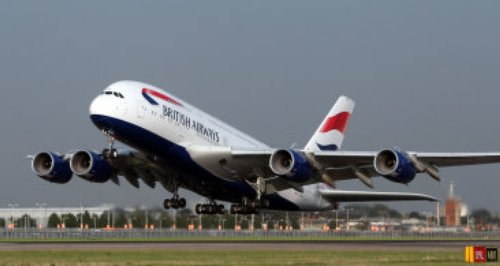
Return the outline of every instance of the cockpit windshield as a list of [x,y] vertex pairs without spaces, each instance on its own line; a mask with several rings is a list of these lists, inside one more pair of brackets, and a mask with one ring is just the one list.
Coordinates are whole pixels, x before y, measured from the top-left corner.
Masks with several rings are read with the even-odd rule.
[[105,91],[101,93],[103,94],[101,95],[107,95],[114,96],[120,98],[124,99],[123,98],[125,97],[119,92],[109,91]]

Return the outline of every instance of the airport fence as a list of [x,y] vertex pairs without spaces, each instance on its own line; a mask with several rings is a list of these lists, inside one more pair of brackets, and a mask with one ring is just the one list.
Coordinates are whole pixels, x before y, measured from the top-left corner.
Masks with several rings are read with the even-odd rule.
[[379,239],[395,240],[416,239],[457,239],[496,240],[500,239],[500,230],[490,231],[460,232],[450,232],[446,231],[430,232],[412,232],[402,231],[382,232],[360,231],[317,231],[295,230],[286,231],[282,230],[242,230],[238,231],[234,230],[195,230],[173,229],[9,229],[5,230],[0,230],[0,241],[19,240],[61,240],[87,241],[120,240],[148,240],[152,241],[185,240],[208,240],[212,239],[235,240],[284,240],[288,239],[293,240],[354,240],[358,239],[362,240]]

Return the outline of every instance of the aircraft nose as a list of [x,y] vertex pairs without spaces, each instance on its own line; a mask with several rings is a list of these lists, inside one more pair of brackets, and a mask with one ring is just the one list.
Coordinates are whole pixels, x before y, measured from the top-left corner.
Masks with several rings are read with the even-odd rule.
[[103,100],[100,100],[100,97],[96,97],[91,103],[89,109],[90,116],[91,115],[97,114],[100,108],[101,104],[100,102]]
[[110,125],[107,118],[109,114],[110,116],[109,109],[109,101],[102,96],[97,96],[91,103],[89,109],[90,117],[92,121],[95,125],[98,128],[102,130],[109,130],[110,126]]
[[101,95],[100,95],[93,100],[90,105],[89,110],[90,115],[107,115],[109,112],[110,107],[110,103],[106,98]]

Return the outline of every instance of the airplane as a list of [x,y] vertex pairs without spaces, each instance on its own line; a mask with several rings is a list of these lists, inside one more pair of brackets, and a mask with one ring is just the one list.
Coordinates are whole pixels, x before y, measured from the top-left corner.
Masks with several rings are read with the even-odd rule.
[[[231,202],[229,212],[233,214],[255,214],[264,209],[294,211],[319,211],[337,209],[340,202],[393,201],[420,200],[427,201],[438,201],[433,196],[416,193],[364,191],[349,191],[336,189],[337,182],[348,180],[358,180],[371,189],[374,185],[372,178],[380,176],[397,183],[408,184],[420,173],[424,173],[436,180],[440,180],[439,167],[500,163],[500,153],[437,153],[406,151],[398,149],[385,149],[378,151],[342,151],[341,146],[355,105],[354,101],[345,96],[340,96],[303,149],[289,148],[273,148],[219,120],[171,94],[153,85],[135,81],[119,81],[110,85],[92,101],[89,108],[91,121],[106,137],[108,146],[100,152],[84,149],[72,153],[42,152],[29,156],[34,173],[49,182],[63,184],[69,182],[74,174],[93,183],[113,182],[119,186],[120,176],[139,189],[140,181],[153,189],[159,183],[174,196],[163,201],[164,208],[186,208],[186,199],[179,196],[179,188],[187,189],[207,198],[207,203],[196,204],[195,211],[199,214],[225,214],[224,206],[216,201]],[[133,148],[126,150],[118,150],[113,147],[116,140]]]

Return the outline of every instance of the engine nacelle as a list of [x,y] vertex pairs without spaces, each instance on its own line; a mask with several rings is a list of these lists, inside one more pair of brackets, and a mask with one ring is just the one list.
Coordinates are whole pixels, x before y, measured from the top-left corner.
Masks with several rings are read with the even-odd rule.
[[377,173],[391,181],[399,183],[407,184],[413,180],[416,175],[416,169],[414,165],[405,153],[397,150],[382,150],[375,156],[374,161],[374,167]]
[[71,179],[73,174],[70,168],[68,161],[64,159],[64,157],[55,153],[49,152],[40,152],[33,157],[32,164],[32,169],[36,175],[50,182],[62,184],[67,183]]
[[113,169],[107,161],[99,154],[86,150],[82,150],[75,153],[72,157],[70,161],[70,167],[73,172],[80,177],[88,181],[98,183],[102,183],[107,182],[111,178]]
[[294,182],[303,183],[307,181],[312,177],[313,173],[313,169],[307,160],[299,153],[295,151],[288,149],[276,150],[272,155],[271,154],[269,165],[272,171],[277,175],[284,178]]

